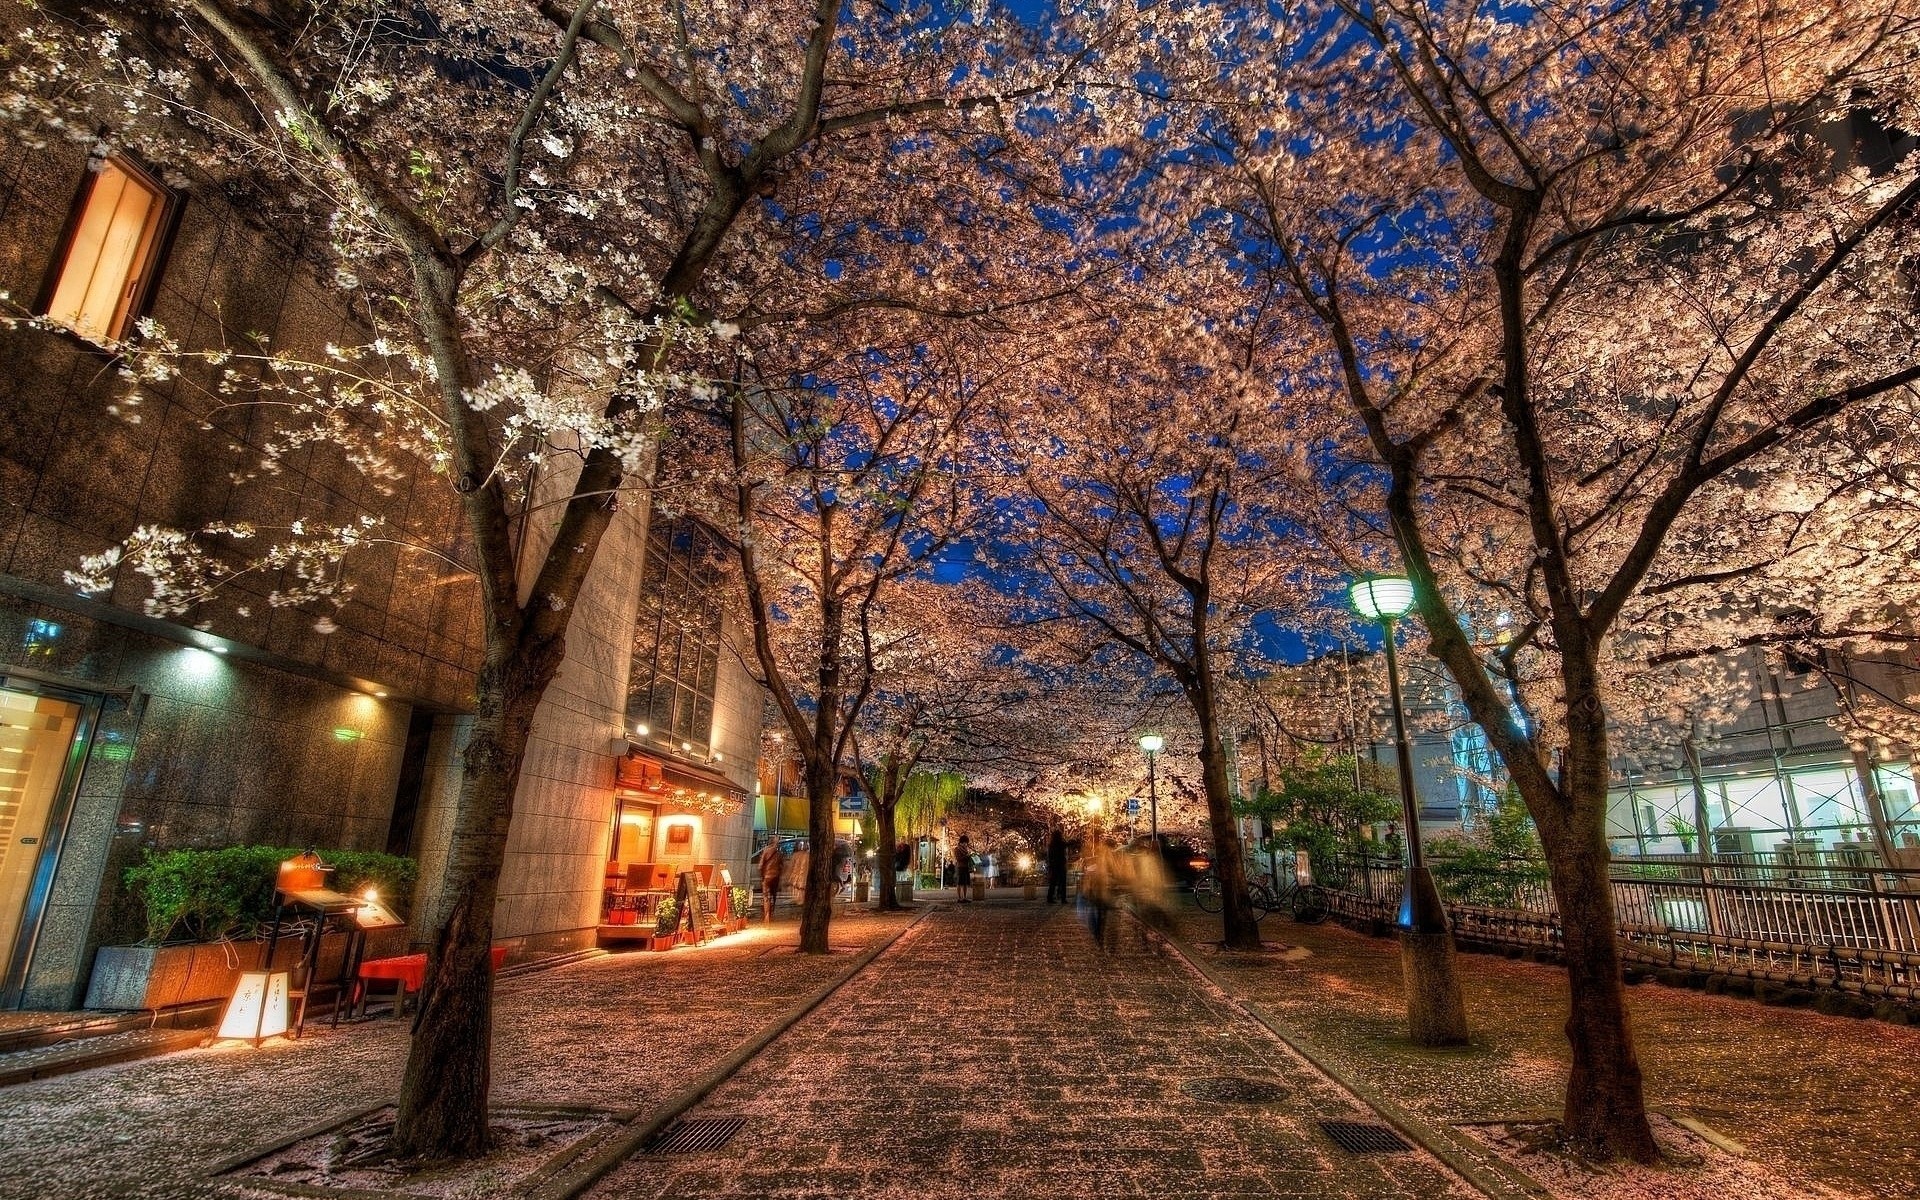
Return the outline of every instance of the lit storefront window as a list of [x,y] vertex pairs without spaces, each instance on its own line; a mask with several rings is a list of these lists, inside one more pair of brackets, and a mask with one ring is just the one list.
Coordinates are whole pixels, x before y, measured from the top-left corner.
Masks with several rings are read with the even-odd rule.
[[159,243],[172,200],[167,189],[124,160],[109,158],[99,163],[82,198],[45,314],[90,340],[105,342],[123,338],[136,316],[141,295],[157,264]]

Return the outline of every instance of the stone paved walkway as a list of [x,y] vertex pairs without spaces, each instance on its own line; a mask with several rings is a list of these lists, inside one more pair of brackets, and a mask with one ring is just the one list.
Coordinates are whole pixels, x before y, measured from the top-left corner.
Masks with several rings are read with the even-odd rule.
[[[748,1127],[720,1152],[674,1157],[634,1156],[604,1179],[592,1196],[698,1197],[702,1200],[951,1198],[1220,1197],[1440,1197],[1476,1195],[1425,1153],[1355,1156],[1337,1149],[1316,1126],[1318,1119],[1376,1119],[1225,1000],[1181,961],[1127,944],[1120,954],[1102,955],[1068,909],[1001,901],[937,912],[915,927],[820,1009],[779,1039],[688,1115],[746,1115]],[[1182,1084],[1224,1075],[1277,1082],[1279,1099],[1259,1104],[1208,1102],[1186,1093]]]
[[[393,1098],[406,1053],[406,1022],[379,1019],[330,1030],[323,1021],[299,1042],[271,1042],[258,1049],[230,1043],[0,1089],[0,1198],[30,1200],[107,1197],[152,1200],[220,1195],[200,1178],[217,1161],[308,1127],[330,1115]],[[848,966],[849,955],[801,956],[795,952],[796,926],[790,918],[701,948],[600,958],[502,981],[497,993],[494,1071],[495,1102],[644,1108],[662,1099]],[[869,945],[901,928],[912,916],[856,913],[835,916],[833,943],[849,949]]]

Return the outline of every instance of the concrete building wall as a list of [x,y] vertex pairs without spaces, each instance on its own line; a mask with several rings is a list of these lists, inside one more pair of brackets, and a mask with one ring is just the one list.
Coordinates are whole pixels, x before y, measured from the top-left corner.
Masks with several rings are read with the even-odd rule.
[[[51,875],[28,933],[31,954],[6,1001],[45,1008],[77,1003],[96,946],[141,939],[146,923],[120,881],[146,850],[245,844],[385,849],[412,702],[448,709],[467,705],[476,655],[475,588],[432,556],[374,547],[341,563],[353,596],[341,609],[276,607],[266,597],[284,582],[272,572],[239,576],[185,617],[164,620],[147,615],[148,581],[124,565],[108,594],[79,598],[63,576],[144,524],[192,530],[217,520],[280,528],[297,519],[344,522],[372,512],[394,529],[457,553],[460,528],[450,492],[430,475],[378,489],[326,447],[293,456],[278,473],[251,476],[272,423],[259,409],[219,397],[203,364],[144,394],[134,423],[110,411],[124,393],[107,353],[68,332],[22,328],[0,334],[0,683],[77,697],[98,715],[64,828],[43,842]],[[185,347],[247,347],[249,333],[265,333],[274,349],[318,355],[326,344],[364,341],[335,294],[301,258],[299,233],[253,226],[213,189],[190,188],[156,278],[151,315]],[[31,149],[0,135],[0,291],[30,305],[59,265],[62,232],[89,171],[88,146],[62,141]]]

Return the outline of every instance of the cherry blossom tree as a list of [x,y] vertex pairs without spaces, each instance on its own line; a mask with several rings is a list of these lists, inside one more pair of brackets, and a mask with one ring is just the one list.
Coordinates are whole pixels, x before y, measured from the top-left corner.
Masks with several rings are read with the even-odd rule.
[[[1011,467],[1026,498],[1031,521],[1020,548],[1037,587],[1039,609],[1071,616],[1077,627],[1061,634],[1081,644],[1087,656],[1130,655],[1175,684],[1193,719],[1215,864],[1224,889],[1224,943],[1237,948],[1259,948],[1258,923],[1247,894],[1244,859],[1228,771],[1223,683],[1250,648],[1252,622],[1324,587],[1311,559],[1291,553],[1282,399],[1261,375],[1247,371],[1247,327],[1212,320],[1192,304],[1142,288],[1100,322],[1088,321],[1035,394],[1009,397],[1002,411]],[[1071,422],[1050,419],[1057,409],[1074,413]],[[1202,267],[1186,264],[1190,277],[1205,277]]]
[[[829,1],[653,6],[617,0],[435,0],[397,16],[289,0],[150,0],[78,6],[83,24],[38,26],[9,65],[9,109],[64,130],[93,127],[88,107],[110,106],[126,137],[181,153],[278,212],[299,212],[330,233],[338,280],[364,298],[380,335],[318,363],[219,347],[210,363],[295,427],[277,446],[324,444],[369,468],[431,470],[447,482],[465,519],[464,565],[478,578],[486,646],[438,929],[400,1103],[395,1151],[425,1158],[478,1155],[486,1148],[492,907],[529,723],[562,657],[574,602],[622,490],[649,490],[648,464],[668,393],[690,384],[675,355],[736,331],[710,316],[753,308],[759,266],[783,244],[781,199],[857,197],[833,232],[855,249],[885,241],[915,197],[897,167],[929,172],[958,156],[989,164],[1030,105],[1103,93],[1142,105],[1141,64],[1168,44],[1193,45],[1187,17],[1171,5],[1090,7],[1058,22],[1049,38],[1002,19]],[[119,552],[83,566],[82,581],[131,567],[153,577],[160,603],[187,608],[239,572],[292,567],[300,583],[287,602],[338,594],[327,564],[374,540],[358,520],[326,529],[141,531]],[[158,338],[122,349],[135,377],[173,369]],[[924,254],[930,291],[968,273],[973,255]],[[984,205],[1003,205],[1018,179],[967,185]],[[810,946],[824,950],[824,922],[813,920]],[[530,512],[529,556],[515,530]]]
[[1821,475],[1860,429],[1911,411],[1913,319],[1908,253],[1920,178],[1880,131],[1910,123],[1916,26],[1901,6],[1535,2],[1493,10],[1449,0],[1335,0],[1313,7],[1268,68],[1289,101],[1271,121],[1224,114],[1206,173],[1255,306],[1292,315],[1271,359],[1303,398],[1326,397],[1323,451],[1306,464],[1356,506],[1354,479],[1375,490],[1376,531],[1417,585],[1417,618],[1539,827],[1566,942],[1572,1058],[1563,1118],[1572,1142],[1595,1157],[1657,1158],[1622,990],[1604,833],[1614,706],[1660,645],[1729,646],[1769,626],[1803,636],[1896,627],[1909,594],[1809,596],[1813,576],[1880,584],[1908,541],[1881,518],[1870,495],[1898,481],[1870,468],[1851,486]]

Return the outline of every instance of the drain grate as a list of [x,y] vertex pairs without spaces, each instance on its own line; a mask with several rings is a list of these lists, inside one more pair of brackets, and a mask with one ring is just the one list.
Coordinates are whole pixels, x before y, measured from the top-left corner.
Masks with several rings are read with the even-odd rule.
[[1182,1090],[1192,1097],[1207,1101],[1237,1103],[1266,1103],[1276,1101],[1284,1097],[1286,1091],[1274,1081],[1230,1075],[1196,1077],[1182,1084]]
[[643,1153],[654,1155],[689,1154],[721,1149],[745,1126],[746,1117],[736,1117],[701,1119],[685,1119],[675,1122],[655,1135],[643,1148]]
[[1346,1121],[1320,1121],[1320,1127],[1340,1147],[1352,1153],[1401,1153],[1411,1151],[1412,1145],[1390,1128],[1380,1124]]

